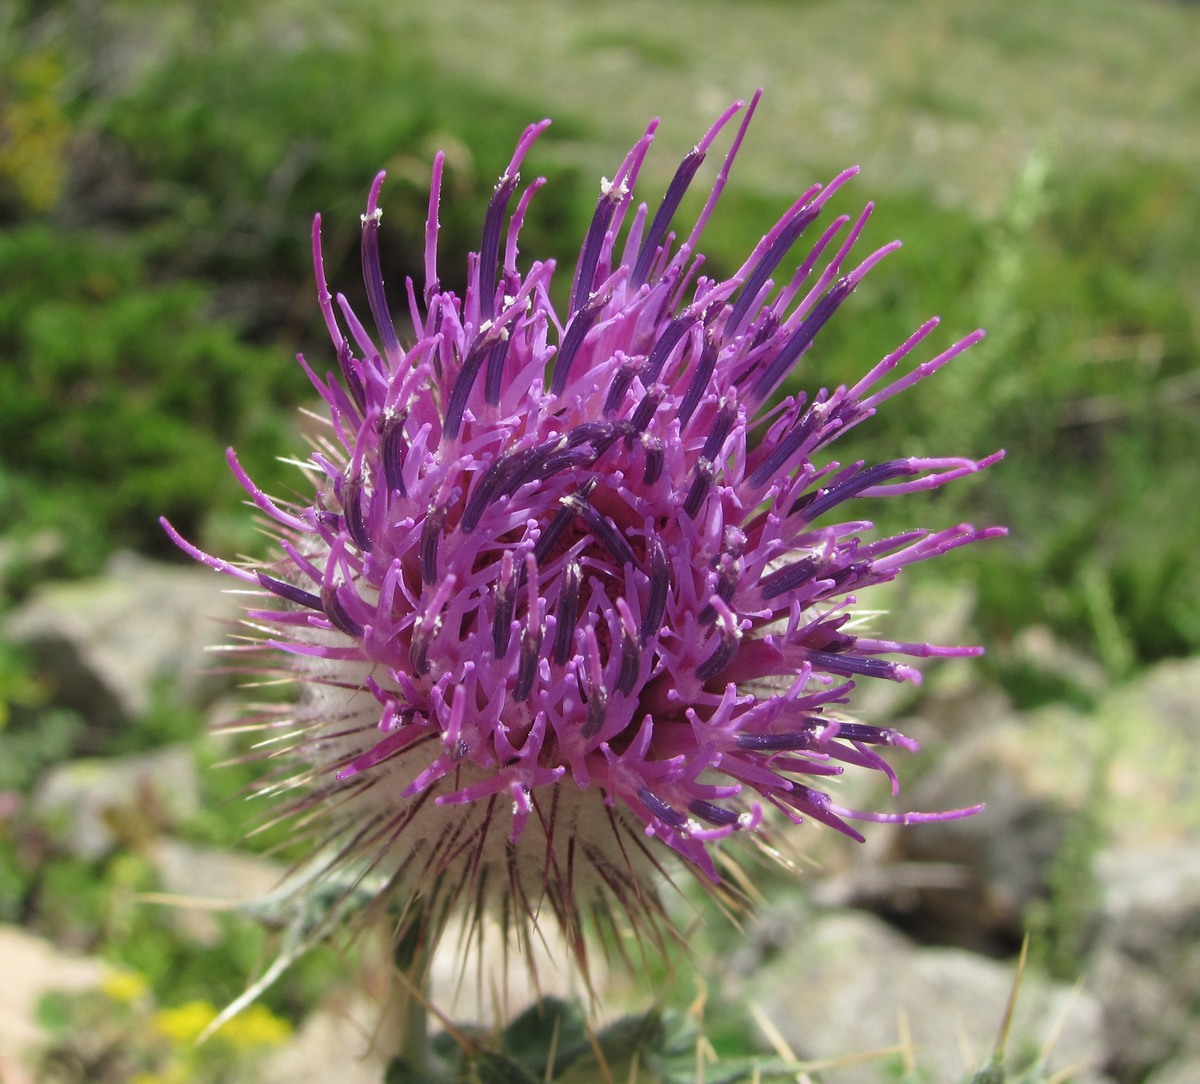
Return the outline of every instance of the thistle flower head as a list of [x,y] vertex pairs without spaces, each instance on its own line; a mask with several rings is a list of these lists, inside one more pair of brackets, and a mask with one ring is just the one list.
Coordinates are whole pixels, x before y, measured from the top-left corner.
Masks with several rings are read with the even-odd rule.
[[[852,386],[775,398],[821,329],[893,243],[857,262],[850,256],[871,211],[822,223],[825,205],[856,171],[804,192],[728,279],[705,277],[698,247],[758,99],[729,108],[685,158],[654,211],[632,195],[656,126],[649,127],[602,189],[574,268],[566,310],[551,303],[552,261],[521,258],[519,233],[541,178],[523,187],[519,170],[547,121],[527,128],[491,199],[463,298],[442,288],[437,264],[441,157],[435,158],[426,232],[424,288],[405,284],[407,329],[398,331],[382,278],[378,245],[382,172],[371,187],[362,221],[362,262],[374,331],[325,286],[318,219],[312,232],[319,304],[337,355],[336,373],[307,372],[328,408],[328,425],[307,467],[317,486],[312,502],[273,502],[229,458],[233,469],[278,536],[278,555],[267,565],[230,564],[175,539],[197,558],[250,584],[267,598],[248,618],[264,649],[285,654],[305,693],[276,727],[268,751],[289,753],[293,771],[275,783],[292,813],[332,842],[337,862],[374,870],[436,925],[459,903],[526,918],[546,903],[572,934],[583,912],[642,914],[653,896],[652,871],[672,852],[710,882],[719,879],[713,853],[724,836],[758,831],[766,813],[823,823],[858,839],[852,820],[922,820],[922,814],[878,814],[842,808],[820,785],[850,766],[893,775],[880,750],[916,744],[895,731],[855,721],[844,709],[857,680],[916,681],[906,657],[974,655],[976,649],[874,639],[854,626],[856,596],[910,565],[998,532],[965,525],[875,538],[857,508],[866,499],[933,489],[998,459],[907,458],[839,464],[825,453],[831,442],[977,341],[978,331],[915,367],[903,365],[937,326],[932,319]],[[684,240],[674,233],[676,209],[715,140],[742,115],[710,196]],[[795,270],[787,260],[803,235],[806,249]]]

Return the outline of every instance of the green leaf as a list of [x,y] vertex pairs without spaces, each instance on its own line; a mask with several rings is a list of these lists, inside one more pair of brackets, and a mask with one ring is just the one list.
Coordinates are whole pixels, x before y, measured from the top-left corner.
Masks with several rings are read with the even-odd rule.
[[554,998],[544,998],[519,1015],[506,1027],[501,1036],[502,1049],[517,1059],[526,1068],[543,1079],[553,1051],[553,1071],[559,1074],[590,1049],[582,1008],[577,1002]]
[[475,1059],[472,1067],[480,1084],[540,1084],[540,1080],[528,1072],[519,1064],[500,1053],[484,1052]]
[[54,990],[46,993],[39,998],[36,1008],[36,1019],[41,1026],[52,1035],[59,1037],[66,1035],[71,1027],[72,1019],[72,998],[63,991]]
[[613,1055],[620,1060],[628,1060],[634,1050],[645,1051],[660,1051],[665,1043],[666,1033],[661,1012],[655,1008],[643,1014],[622,1017],[606,1028],[598,1036],[598,1043],[605,1056]]

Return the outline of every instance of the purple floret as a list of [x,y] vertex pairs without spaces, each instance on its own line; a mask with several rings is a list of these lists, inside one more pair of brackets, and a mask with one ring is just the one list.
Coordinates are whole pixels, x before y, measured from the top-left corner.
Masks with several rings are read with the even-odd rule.
[[[871,209],[829,222],[791,273],[774,278],[855,169],[806,191],[727,280],[705,277],[697,247],[759,98],[727,109],[684,160],[656,213],[631,196],[656,126],[652,124],[602,190],[573,273],[568,312],[559,314],[549,297],[554,261],[518,259],[519,231],[541,178],[523,188],[519,170],[547,121],[528,127],[494,193],[463,298],[441,288],[437,251],[442,155],[434,160],[422,290],[407,282],[407,327],[397,328],[379,268],[380,173],[363,213],[362,261],[374,334],[325,285],[318,218],[312,233],[319,302],[337,359],[337,374],[306,370],[328,407],[329,425],[312,456],[313,502],[274,503],[229,461],[280,539],[278,558],[257,568],[207,556],[171,532],[187,552],[266,595],[248,620],[266,651],[284,654],[307,692],[284,718],[273,720],[270,754],[291,750],[292,811],[306,824],[327,809],[317,834],[333,843],[342,861],[377,868],[437,910],[509,893],[529,912],[546,895],[566,928],[595,903],[631,909],[661,857],[644,837],[653,836],[714,882],[713,847],[732,833],[756,831],[771,808],[795,822],[810,818],[861,839],[849,820],[919,821],[966,814],[874,814],[842,808],[817,786],[849,764],[894,776],[879,750],[916,744],[894,731],[856,721],[845,708],[858,679],[919,680],[906,658],[974,656],[979,649],[869,639],[851,620],[860,593],[915,563],[1004,531],[967,525],[876,538],[858,510],[863,500],[935,488],[1000,459],[910,458],[841,465],[819,454],[888,399],[954,359],[982,336],[978,331],[894,377],[938,324],[931,319],[856,385],[776,397],[823,327],[894,243],[848,263]],[[708,201],[685,242],[677,244],[672,219],[716,138],[740,114],[740,123]]]

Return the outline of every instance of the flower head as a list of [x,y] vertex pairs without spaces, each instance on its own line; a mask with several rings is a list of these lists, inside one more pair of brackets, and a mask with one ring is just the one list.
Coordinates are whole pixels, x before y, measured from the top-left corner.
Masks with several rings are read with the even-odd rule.
[[[333,841],[337,862],[374,870],[437,925],[458,903],[528,917],[547,901],[567,932],[588,912],[641,914],[654,894],[648,877],[670,852],[715,882],[714,846],[727,835],[757,832],[766,810],[823,823],[858,839],[851,820],[917,820],[930,815],[865,813],[840,807],[819,785],[851,765],[894,775],[879,750],[916,744],[893,730],[857,722],[843,709],[857,680],[917,680],[905,657],[971,655],[978,649],[878,640],[855,630],[855,596],[912,564],[998,532],[966,525],[875,538],[855,507],[862,499],[936,488],[998,459],[909,458],[840,464],[823,455],[828,444],[977,341],[979,331],[899,376],[900,367],[938,324],[932,319],[852,386],[774,399],[814,337],[893,243],[854,263],[849,257],[871,211],[818,225],[826,204],[856,170],[805,191],[728,279],[704,277],[698,246],[758,100],[728,108],[687,156],[654,212],[631,196],[656,126],[652,124],[602,189],[576,264],[566,311],[551,303],[553,261],[519,260],[519,232],[541,178],[521,189],[521,165],[547,121],[527,128],[491,199],[463,298],[443,289],[437,268],[441,156],[435,158],[426,234],[424,289],[406,283],[408,332],[398,332],[380,272],[380,173],[362,217],[362,262],[374,333],[325,285],[318,219],[312,232],[319,304],[337,355],[337,375],[307,371],[330,414],[307,469],[317,483],[313,502],[277,503],[258,490],[230,452],[230,465],[278,535],[278,557],[264,566],[228,564],[174,537],[197,558],[266,594],[248,619],[268,651],[284,653],[305,691],[268,748],[289,753],[294,769],[273,789],[292,792],[289,811]],[[672,233],[676,209],[715,140],[739,113],[743,116],[708,200],[683,243]],[[810,240],[799,266],[775,280],[802,234]]]

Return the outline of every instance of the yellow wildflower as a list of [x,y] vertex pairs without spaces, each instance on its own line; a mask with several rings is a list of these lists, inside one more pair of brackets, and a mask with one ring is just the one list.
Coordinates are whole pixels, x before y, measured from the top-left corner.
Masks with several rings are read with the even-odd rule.
[[105,975],[100,985],[101,992],[111,1000],[127,1004],[139,1000],[146,994],[148,987],[147,979],[139,972],[128,970],[114,970]]
[[247,1049],[260,1046],[277,1045],[286,1041],[292,1035],[292,1027],[289,1022],[275,1015],[263,1005],[255,1003],[226,1023],[218,1033],[219,1037],[223,1038],[232,1046],[239,1049]]
[[164,1036],[177,1042],[194,1042],[204,1031],[217,1015],[217,1011],[213,1005],[205,1001],[193,1000],[173,1008],[162,1009],[155,1014],[154,1023],[155,1029]]

